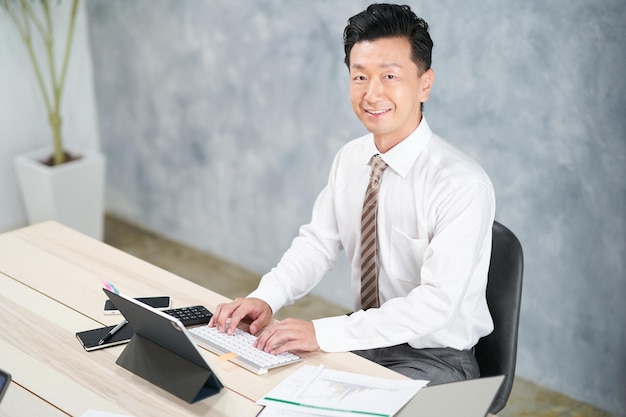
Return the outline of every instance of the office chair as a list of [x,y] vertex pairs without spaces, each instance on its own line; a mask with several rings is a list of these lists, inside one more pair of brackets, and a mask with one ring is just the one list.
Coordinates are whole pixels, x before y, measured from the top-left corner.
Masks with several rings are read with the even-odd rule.
[[475,348],[475,355],[480,369],[481,377],[500,375],[505,375],[505,379],[489,409],[490,413],[494,414],[502,410],[506,404],[511,391],[515,374],[515,370],[523,272],[523,253],[521,245],[516,236],[507,227],[495,221],[492,230],[493,239],[491,260],[488,274],[487,295],[487,301],[494,323],[494,332],[480,339]]

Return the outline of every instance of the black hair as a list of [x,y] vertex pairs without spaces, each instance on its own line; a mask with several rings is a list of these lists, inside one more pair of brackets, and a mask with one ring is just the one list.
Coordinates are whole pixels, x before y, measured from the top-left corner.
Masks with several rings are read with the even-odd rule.
[[364,11],[350,18],[344,32],[343,37],[345,53],[345,64],[350,68],[350,53],[353,46],[358,42],[376,40],[382,38],[404,37],[410,42],[412,54],[411,59],[422,72],[430,69],[431,65],[433,42],[428,32],[428,24],[414,13],[408,5],[380,4],[372,4]]

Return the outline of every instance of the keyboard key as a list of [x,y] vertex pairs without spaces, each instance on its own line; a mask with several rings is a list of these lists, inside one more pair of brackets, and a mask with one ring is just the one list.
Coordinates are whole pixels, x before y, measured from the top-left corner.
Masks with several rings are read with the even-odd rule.
[[237,355],[231,361],[259,375],[267,373],[269,369],[290,364],[300,361],[300,357],[290,352],[286,352],[276,355],[270,354],[254,347],[253,344],[256,339],[254,335],[237,328],[231,337],[225,333],[219,332],[216,327],[201,326],[189,330],[189,332],[200,345],[219,355],[233,353]]

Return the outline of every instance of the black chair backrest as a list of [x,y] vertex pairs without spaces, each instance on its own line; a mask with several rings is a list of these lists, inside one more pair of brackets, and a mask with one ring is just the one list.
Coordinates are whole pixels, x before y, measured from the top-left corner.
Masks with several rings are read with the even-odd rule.
[[488,276],[487,293],[487,301],[494,323],[494,330],[491,334],[480,339],[475,348],[475,353],[480,369],[481,377],[500,375],[506,375],[503,383],[488,412],[495,414],[504,408],[511,391],[515,374],[518,332],[521,299],[523,268],[523,253],[521,244],[515,235],[507,228],[498,222],[494,222],[492,252]]

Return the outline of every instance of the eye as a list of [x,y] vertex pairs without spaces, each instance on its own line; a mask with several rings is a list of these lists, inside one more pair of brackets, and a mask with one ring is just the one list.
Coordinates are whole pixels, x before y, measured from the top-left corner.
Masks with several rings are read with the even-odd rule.
[[366,77],[362,75],[357,75],[352,79],[355,81],[365,81],[366,79]]
[[392,74],[388,74],[384,76],[385,79],[390,80],[395,79],[396,77],[396,76]]

